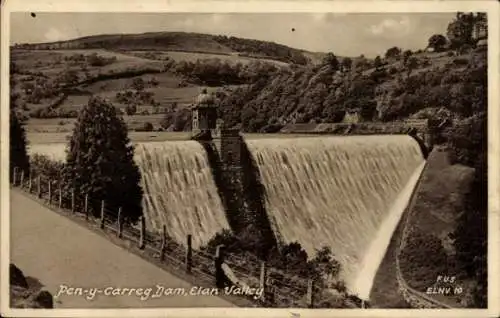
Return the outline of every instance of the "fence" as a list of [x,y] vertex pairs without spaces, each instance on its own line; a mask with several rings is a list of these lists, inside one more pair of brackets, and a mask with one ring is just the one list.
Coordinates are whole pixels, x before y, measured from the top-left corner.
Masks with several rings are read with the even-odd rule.
[[[24,172],[14,168],[12,179],[12,185],[17,186],[40,199],[46,201],[49,206],[56,207],[58,211],[69,213],[84,218],[88,224],[102,231],[115,233],[118,239],[135,243],[139,249],[151,251],[160,261],[178,269],[183,269],[186,274],[192,275],[207,282],[211,281],[216,285],[216,274],[219,269],[224,272],[234,286],[263,288],[263,297],[257,300],[248,298],[258,306],[279,307],[307,307],[314,308],[316,301],[314,295],[318,289],[313,280],[308,280],[290,275],[278,269],[270,267],[257,259],[251,259],[224,252],[224,246],[218,246],[216,253],[212,255],[202,250],[196,250],[192,248],[192,234],[188,234],[184,245],[167,238],[165,224],[160,235],[147,231],[144,217],[139,218],[139,226],[133,226],[124,220],[121,209],[114,210],[107,208],[105,201],[95,201],[86,194],[76,194],[74,190],[63,191],[62,184],[56,180],[51,180],[43,175],[30,175],[26,178]],[[396,256],[396,276],[400,291],[406,302],[415,308],[452,308],[447,305],[433,299],[409,286],[404,279],[400,269],[399,255],[406,241],[407,227],[417,191],[415,190],[405,213],[402,233]],[[90,206],[100,206],[100,212],[97,218],[90,211]],[[417,189],[427,165],[417,183]]]
[[[218,246],[214,256],[202,250],[196,250],[192,248],[192,234],[187,234],[185,244],[180,244],[168,238],[166,234],[166,225],[163,225],[163,230],[160,235],[147,231],[144,217],[139,217],[139,223],[136,227],[126,221],[122,212],[122,208],[112,209],[107,206],[104,200],[95,200],[87,194],[77,193],[72,189],[63,190],[62,183],[42,175],[29,175],[15,167],[11,180],[12,185],[26,191],[56,210],[57,212],[81,218],[94,230],[113,233],[117,239],[135,244],[141,250],[147,251],[162,263],[193,276],[206,282],[210,282],[217,286],[217,273],[220,269],[234,286],[242,287],[263,288],[263,297],[255,300],[252,295],[246,298],[257,306],[276,307],[314,307],[314,299],[313,295],[318,289],[312,280],[308,280],[290,275],[276,268],[267,267],[265,263],[257,259],[253,260],[224,252],[224,246]],[[96,206],[100,207],[98,213],[93,210]]]

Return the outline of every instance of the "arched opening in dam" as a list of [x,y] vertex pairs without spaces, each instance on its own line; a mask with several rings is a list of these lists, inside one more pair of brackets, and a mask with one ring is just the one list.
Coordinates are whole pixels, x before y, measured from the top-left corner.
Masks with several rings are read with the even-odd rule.
[[[299,242],[311,258],[318,249],[327,246],[331,248],[333,255],[341,264],[341,276],[350,292],[367,301],[373,280],[394,231],[413,191],[425,161],[418,143],[412,137],[405,135],[386,135],[382,136],[328,136],[301,138],[270,138],[245,141],[256,167],[263,189],[265,212],[277,241],[284,243]],[[193,234],[193,247],[197,248],[205,244],[218,232],[231,227],[205,148],[196,141],[174,141],[136,144],[135,159],[142,173],[142,184],[144,191],[144,209],[149,229],[160,231],[163,224],[167,225],[167,234],[183,244],[187,234]],[[29,152],[49,155],[53,159],[64,160],[64,144],[56,145],[32,145]]]

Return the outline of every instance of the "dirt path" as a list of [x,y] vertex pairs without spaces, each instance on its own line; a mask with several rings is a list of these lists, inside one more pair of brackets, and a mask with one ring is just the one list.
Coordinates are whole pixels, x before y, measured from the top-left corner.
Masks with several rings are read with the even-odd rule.
[[[192,285],[168,273],[115,245],[98,235],[47,209],[15,189],[11,189],[11,262],[15,263],[27,276],[36,277],[55,296],[63,285],[83,288],[82,292],[91,288],[99,289],[103,294],[106,288],[142,288],[152,288],[149,300],[141,300],[138,295],[108,296],[96,294],[93,300],[87,300],[84,295],[62,295],[57,298],[56,308],[102,308],[179,307],[234,307],[234,305],[216,296],[189,295]],[[173,288],[183,288],[188,295],[166,296],[151,298],[157,291],[156,285]]]

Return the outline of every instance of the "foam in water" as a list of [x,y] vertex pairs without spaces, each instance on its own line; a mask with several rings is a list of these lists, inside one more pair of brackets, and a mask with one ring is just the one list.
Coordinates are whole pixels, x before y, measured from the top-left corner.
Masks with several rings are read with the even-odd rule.
[[354,290],[358,291],[358,295],[361,299],[368,300],[370,295],[371,290],[375,276],[390,243],[393,234],[401,218],[403,213],[408,205],[416,185],[425,165],[425,161],[417,168],[392,206],[388,216],[384,220],[378,231],[375,240],[371,243],[369,248],[363,259],[359,275],[358,275],[354,284]]
[[[351,137],[327,137],[300,139],[272,139],[248,141],[248,146],[256,160],[266,192],[266,207],[274,229],[286,243],[298,241],[312,258],[317,250],[325,246],[331,247],[334,257],[341,263],[342,269],[341,275],[350,291],[359,295],[366,294],[362,286],[356,283],[361,274],[363,263],[372,242],[376,239],[384,219],[388,217],[392,205],[418,167],[424,162],[419,146],[410,136],[353,136]],[[377,256],[383,257],[386,246]],[[377,260],[371,261],[378,266]]]
[[223,206],[216,187],[205,151],[201,145],[195,141],[146,143],[137,145],[135,153],[135,159],[141,171],[143,187],[145,192],[143,204],[149,225],[158,231],[166,224],[168,234],[181,243],[186,242],[186,234],[192,234],[192,242],[194,249],[203,245],[218,232],[224,229],[229,229]]
[[[136,145],[134,159],[138,166],[142,175],[141,182],[144,192],[143,206],[148,229],[159,232],[165,223],[167,230],[167,234],[180,243],[185,243],[187,234],[192,234],[192,244],[195,249],[207,243],[212,236],[223,229],[229,229],[223,206],[213,179],[207,156],[202,146],[194,141],[186,141],[160,142],[143,143]],[[65,161],[65,144],[40,144],[30,146],[29,152],[46,155],[54,160]]]

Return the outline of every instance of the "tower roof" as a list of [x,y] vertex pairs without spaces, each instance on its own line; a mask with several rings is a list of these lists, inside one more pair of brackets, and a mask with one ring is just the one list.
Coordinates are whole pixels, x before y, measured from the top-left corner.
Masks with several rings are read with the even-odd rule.
[[200,93],[195,99],[193,106],[193,108],[208,107],[216,107],[215,103],[214,98],[211,94],[205,93]]

